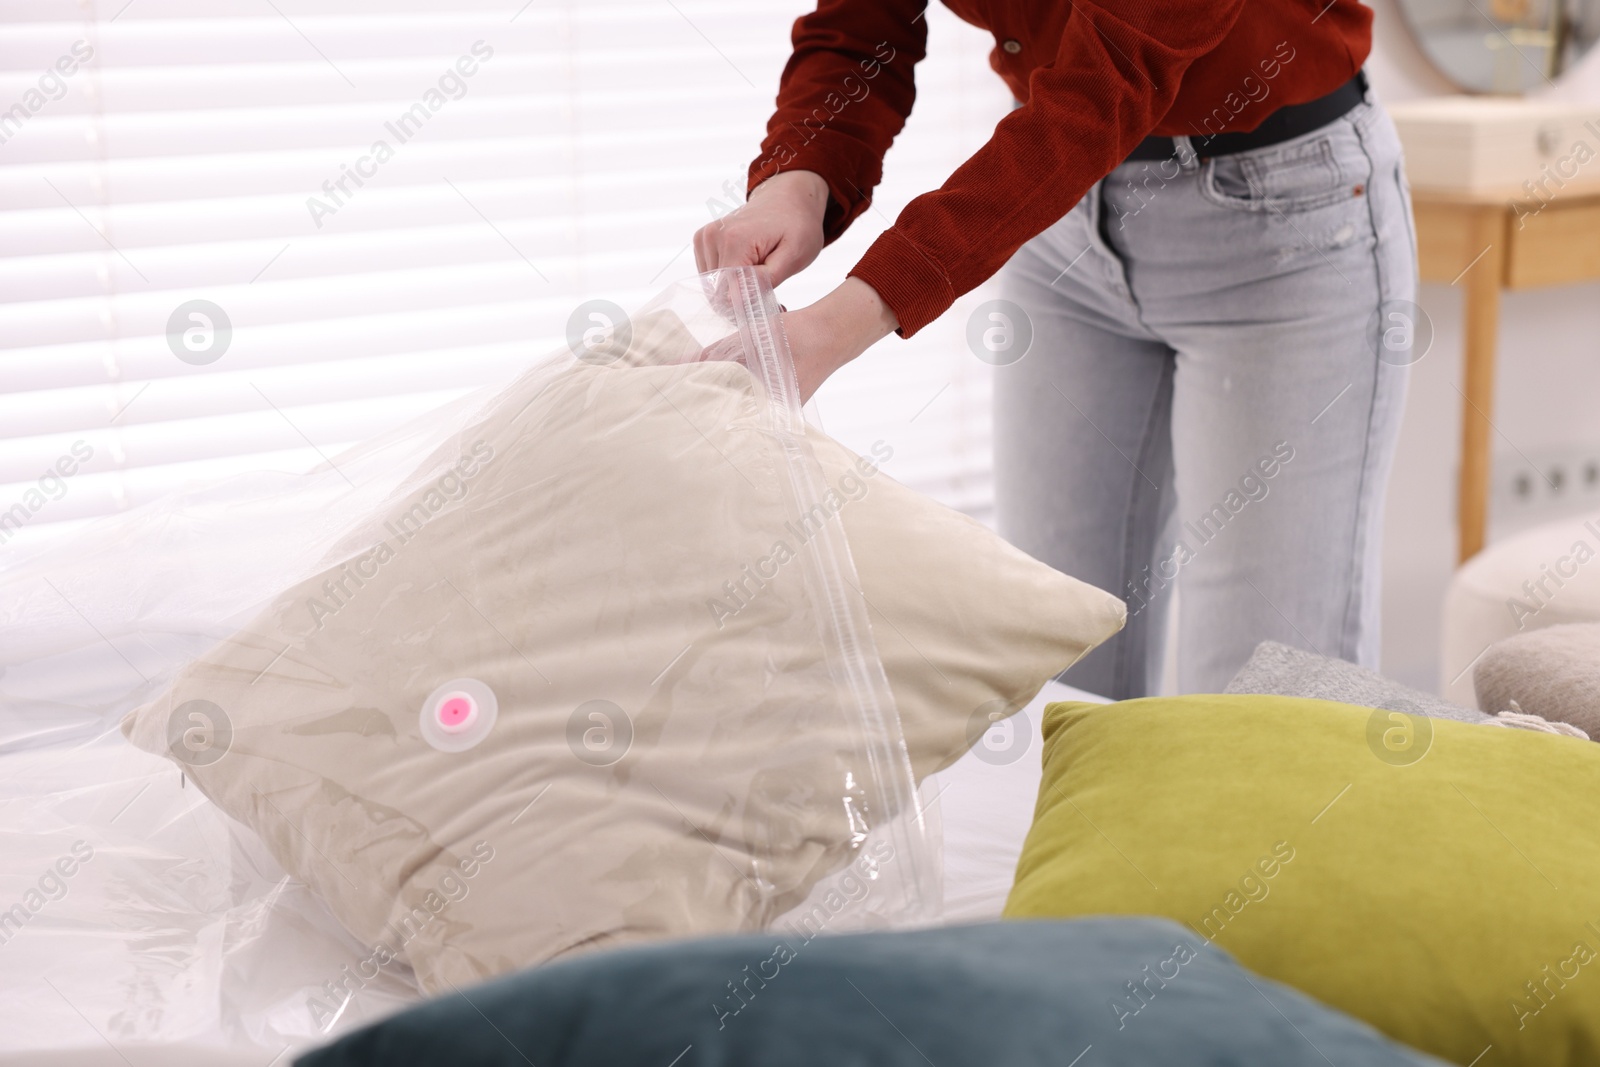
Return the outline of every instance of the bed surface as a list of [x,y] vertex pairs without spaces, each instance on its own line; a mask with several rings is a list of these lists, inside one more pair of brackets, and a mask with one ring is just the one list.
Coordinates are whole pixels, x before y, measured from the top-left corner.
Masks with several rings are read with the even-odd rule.
[[1010,889],[1016,865],[1033,813],[1041,776],[1040,720],[1046,704],[1061,701],[1107,702],[1103,698],[1051,681],[1013,721],[1017,728],[1015,736],[1001,752],[973,750],[948,769],[927,779],[923,786],[924,805],[929,809],[931,830],[942,831],[944,870],[944,924],[998,919]]

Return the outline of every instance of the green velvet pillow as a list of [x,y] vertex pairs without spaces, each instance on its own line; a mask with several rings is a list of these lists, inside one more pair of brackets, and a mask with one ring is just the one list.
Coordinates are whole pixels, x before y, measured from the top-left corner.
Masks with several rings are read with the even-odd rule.
[[1146,914],[1173,918],[1234,955],[1242,964],[1367,1021],[1400,1041],[1461,1064],[1557,1066],[1600,1063],[1600,746],[1571,738],[1444,721],[1315,700],[1234,695],[1144,699],[1109,705],[1054,704],[1046,712],[1041,793],[1005,913],[1009,917]]

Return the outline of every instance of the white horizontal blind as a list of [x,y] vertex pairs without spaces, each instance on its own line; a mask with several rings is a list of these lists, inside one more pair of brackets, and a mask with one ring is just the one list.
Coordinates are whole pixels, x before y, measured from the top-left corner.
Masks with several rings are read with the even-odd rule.
[[[759,141],[800,3],[750,5],[729,0],[541,0],[465,5],[436,0],[35,0],[5,7],[0,66],[0,524],[0,540],[25,550],[90,519],[147,502],[186,482],[255,469],[301,469],[475,387],[507,379],[562,342],[568,316],[581,301],[601,296],[629,308],[670,279],[694,272],[689,236],[738,190]],[[896,450],[887,468],[902,480],[980,515],[989,506],[989,425],[986,369],[965,350],[962,307],[908,343],[893,338],[826,387],[816,411],[828,430],[861,450],[882,439]],[[919,112],[891,156],[876,208],[781,297],[795,307],[828,290],[907,199],[939,182],[985,138],[1007,101],[984,59],[991,40],[938,9],[928,14],[934,53],[919,69]],[[169,343],[169,320],[196,300],[222,309],[232,333],[190,334],[205,355]]]

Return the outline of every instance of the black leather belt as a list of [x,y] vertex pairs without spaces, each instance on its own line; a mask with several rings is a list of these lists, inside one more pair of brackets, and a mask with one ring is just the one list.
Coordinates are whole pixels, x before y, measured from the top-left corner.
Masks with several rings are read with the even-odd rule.
[[[1364,73],[1359,71],[1352,79],[1325,96],[1303,103],[1285,106],[1271,113],[1256,129],[1246,132],[1226,132],[1189,138],[1194,150],[1201,158],[1231,154],[1274,145],[1314,131],[1344,115],[1365,99],[1367,83]],[[1173,137],[1151,136],[1144,139],[1127,158],[1128,161],[1168,159],[1178,154]]]

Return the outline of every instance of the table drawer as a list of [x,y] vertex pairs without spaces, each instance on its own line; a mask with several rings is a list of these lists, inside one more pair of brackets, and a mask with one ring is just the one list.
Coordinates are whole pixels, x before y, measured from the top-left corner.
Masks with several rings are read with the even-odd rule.
[[1535,214],[1527,213],[1508,222],[1509,251],[1505,283],[1509,289],[1526,289],[1540,286],[1566,284],[1600,277],[1600,200],[1587,198],[1579,202],[1564,204],[1557,200]]

